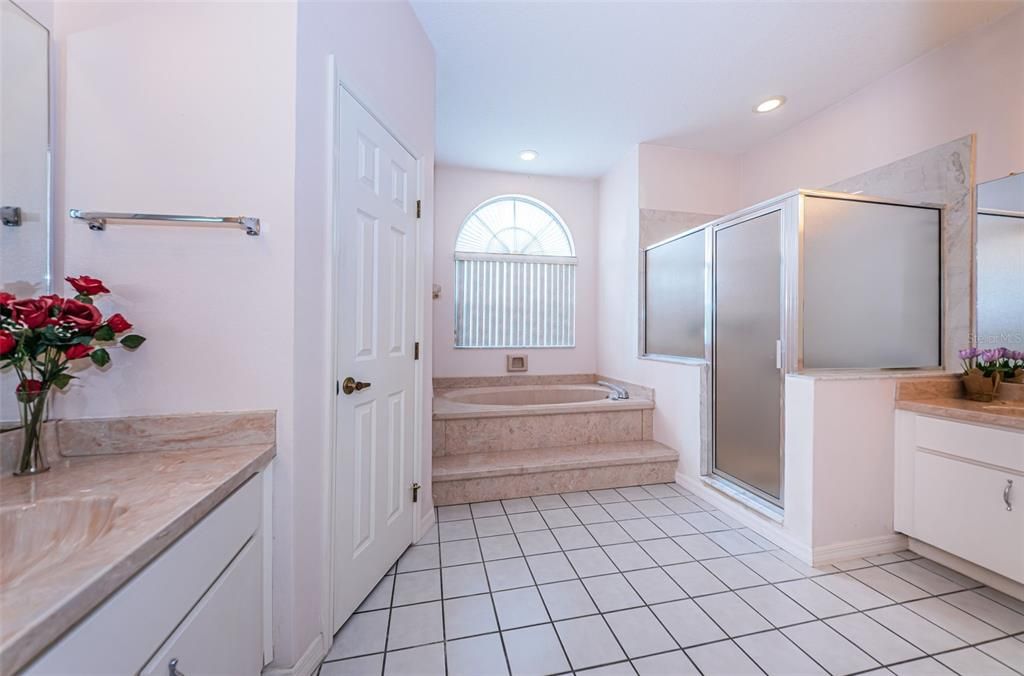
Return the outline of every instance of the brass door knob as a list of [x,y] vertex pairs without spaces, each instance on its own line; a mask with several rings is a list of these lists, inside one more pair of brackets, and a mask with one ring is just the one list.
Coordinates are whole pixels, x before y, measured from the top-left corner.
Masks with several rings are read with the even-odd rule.
[[347,377],[342,383],[342,392],[347,395],[360,391],[371,387],[371,383],[358,381],[351,377]]

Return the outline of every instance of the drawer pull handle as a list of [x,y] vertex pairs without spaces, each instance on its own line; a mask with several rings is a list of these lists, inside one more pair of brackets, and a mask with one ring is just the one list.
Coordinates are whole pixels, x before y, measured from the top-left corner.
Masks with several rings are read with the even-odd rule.
[[1010,498],[1010,494],[1013,484],[1013,479],[1008,479],[1003,491],[1003,500],[1006,506],[1006,511],[1012,511],[1013,508],[1011,502]]
[[169,661],[168,668],[169,676],[185,676],[182,672],[177,669],[178,663],[178,659],[174,658]]

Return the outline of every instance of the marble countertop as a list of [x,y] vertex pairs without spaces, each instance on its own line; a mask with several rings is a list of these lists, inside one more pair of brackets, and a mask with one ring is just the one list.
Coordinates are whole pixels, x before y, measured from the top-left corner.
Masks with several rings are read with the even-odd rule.
[[[196,449],[66,457],[55,460],[49,472],[33,477],[0,476],[0,510],[18,510],[55,498],[115,498],[114,507],[117,513],[107,530],[64,559],[48,562],[45,555],[32,561],[29,573],[13,579],[20,571],[2,570],[10,564],[2,559],[9,554],[8,543],[0,543],[0,673],[13,673],[62,635],[261,469],[265,468],[275,455],[274,442]],[[10,542],[11,534],[5,532],[0,538]]]
[[996,401],[988,403],[978,402],[956,397],[935,397],[937,398],[901,399],[896,401],[896,408],[934,416],[949,418],[966,422],[1004,427],[1024,431],[1024,402],[1014,402]]

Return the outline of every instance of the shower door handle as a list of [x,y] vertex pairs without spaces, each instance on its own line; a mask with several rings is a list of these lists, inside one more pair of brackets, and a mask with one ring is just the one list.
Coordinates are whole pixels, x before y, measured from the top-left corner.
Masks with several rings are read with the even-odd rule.
[[781,340],[775,340],[775,355],[776,369],[782,369],[782,345]]

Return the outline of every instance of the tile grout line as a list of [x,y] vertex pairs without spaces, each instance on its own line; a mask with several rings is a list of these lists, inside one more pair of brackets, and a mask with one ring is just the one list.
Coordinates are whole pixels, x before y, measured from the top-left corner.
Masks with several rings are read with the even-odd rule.
[[[547,622],[519,627],[515,629],[551,624],[568,663],[572,668],[572,664],[558,634],[555,621],[552,617],[546,601],[540,591],[543,586],[566,582],[568,580],[557,580],[542,584],[538,583],[529,564],[528,555],[522,547],[521,534],[527,532],[547,532],[555,542],[558,549],[556,551],[562,555],[568,563],[576,576],[573,581],[580,583],[597,612],[566,619],[579,619],[601,615],[605,625],[611,632],[626,659],[613,661],[607,664],[614,665],[625,663],[632,664],[632,659],[627,655],[618,637],[603,616],[607,614],[598,608],[590,591],[582,581],[613,574],[618,575],[625,579],[628,586],[639,598],[642,604],[632,609],[644,608],[650,611],[652,607],[673,602],[667,601],[649,604],[637,591],[635,586],[625,573],[637,570],[652,570],[656,569],[666,573],[665,566],[654,559],[644,546],[647,541],[669,539],[684,552],[691,557],[692,561],[680,563],[699,563],[701,568],[725,587],[724,591],[707,594],[691,595],[669,574],[670,581],[682,591],[686,599],[690,599],[727,638],[694,645],[684,649],[670,632],[665,627],[656,613],[652,613],[660,624],[677,645],[679,650],[685,655],[687,650],[710,644],[728,641],[732,643],[744,654],[750,657],[735,639],[747,636],[776,631],[782,635],[788,642],[794,643],[781,629],[799,625],[820,622],[859,650],[863,650],[859,645],[829,624],[828,620],[855,615],[865,615],[869,621],[886,631],[902,639],[909,645],[921,652],[922,656],[891,663],[885,666],[892,666],[923,659],[933,658],[937,655],[942,655],[960,650],[975,649],[979,646],[1004,640],[1017,640],[1017,636],[1024,635],[1024,631],[1013,633],[999,628],[971,612],[954,604],[944,600],[945,597],[968,592],[972,592],[1003,608],[1016,615],[1020,614],[1017,610],[1003,603],[997,598],[991,598],[984,594],[979,594],[977,590],[986,588],[982,584],[972,581],[975,586],[965,586],[962,581],[943,574],[945,568],[938,564],[940,569],[934,570],[930,567],[914,563],[916,566],[931,574],[946,580],[959,588],[950,591],[938,593],[932,593],[920,588],[909,580],[884,567],[905,562],[912,563],[921,559],[929,561],[926,557],[915,556],[909,559],[901,554],[896,554],[900,561],[885,560],[871,561],[866,558],[861,558],[865,565],[858,567],[842,569],[833,566],[834,570],[828,571],[823,571],[816,575],[809,575],[789,566],[787,561],[773,553],[785,551],[776,547],[772,549],[767,549],[759,542],[747,536],[742,530],[750,530],[741,525],[735,526],[727,519],[718,519],[726,528],[712,531],[702,531],[687,520],[684,516],[698,512],[678,513],[661,501],[669,498],[664,498],[651,494],[642,485],[638,487],[647,492],[649,497],[628,498],[614,489],[601,489],[612,491],[623,499],[612,502],[602,502],[595,497],[591,491],[577,491],[577,493],[584,493],[595,503],[591,504],[570,505],[564,498],[564,494],[553,494],[560,498],[563,505],[554,509],[568,509],[578,523],[557,528],[582,527],[593,541],[594,535],[588,527],[600,523],[612,523],[623,529],[621,522],[639,519],[643,519],[654,526],[655,530],[664,534],[664,538],[647,538],[639,539],[628,531],[624,532],[630,540],[621,544],[633,544],[650,557],[655,565],[642,567],[624,572],[618,563],[607,555],[606,547],[614,546],[615,542],[605,545],[595,541],[594,546],[578,547],[567,549],[563,543],[556,535],[555,530],[542,513],[551,509],[540,509],[539,505],[531,498],[540,496],[534,496],[526,498],[535,509],[530,511],[538,515],[545,527],[536,531],[518,531],[511,526],[510,515],[529,512],[515,512],[510,514],[505,507],[504,500],[493,501],[501,506],[502,515],[508,522],[511,533],[498,533],[481,538],[476,523],[477,518],[472,511],[472,505],[481,503],[468,503],[464,505],[470,513],[470,519],[474,521],[473,526],[475,538],[465,538],[475,540],[487,583],[489,593],[493,611],[497,620],[497,613],[489,578],[489,573],[483,555],[482,539],[512,535],[519,549],[519,553],[529,571],[533,584],[509,589],[536,588],[549,619]],[[931,598],[937,598],[944,604],[959,611],[991,628],[1002,635],[973,643],[954,634],[946,628],[916,612],[911,608],[907,608],[917,617],[953,636],[965,645],[930,654],[868,614],[868,612],[893,607],[904,607],[908,604],[918,601],[926,600]],[[675,536],[671,536],[652,519],[663,516],[674,516],[681,519],[697,532],[693,535],[699,534],[708,540],[721,547],[720,543],[708,534],[723,532],[732,532],[760,548],[760,552],[748,552],[735,554],[724,548],[725,556],[706,557],[702,559],[697,559],[679,543],[675,541]],[[709,616],[700,604],[696,602],[700,597],[729,593],[740,598],[743,603],[758,616],[765,620],[770,628],[756,632],[752,632],[732,637],[727,634],[713,617]],[[767,586],[771,587],[782,593],[789,601],[806,612],[812,619],[802,622],[779,626],[772,623],[745,598],[737,592],[746,589],[758,588]],[[846,604],[851,607],[851,611],[823,617],[809,611],[799,602],[777,586],[786,582],[794,582],[801,580],[809,580],[814,583],[817,589]],[[844,575],[890,601],[891,603],[861,610],[822,585],[817,583],[815,579],[829,575]],[[880,589],[874,587],[851,573],[870,568],[879,568],[887,574],[892,575],[911,587],[919,590],[924,596],[920,598],[909,599],[903,602],[897,601],[891,596]],[[764,583],[750,586],[733,588],[720,579],[703,561],[717,559],[732,558],[737,560],[742,567],[764,581]],[[619,572],[599,575],[592,575],[586,578],[580,576],[579,571],[567,554],[574,551],[587,550],[600,550],[611,562],[613,568]],[[738,557],[760,553],[770,554],[783,565],[792,568],[794,574],[799,574],[797,578],[772,582],[750,567],[744,560]],[[588,506],[597,506],[606,514],[611,517],[610,521],[598,521],[590,523],[584,523],[575,509]],[[438,575],[442,577],[442,589],[440,602],[442,606],[442,643],[446,645],[448,641],[447,633],[444,627],[444,598],[442,573],[445,568],[440,559],[440,551],[442,544],[440,533],[440,519],[438,515],[438,540],[436,544],[438,548]],[[640,516],[623,519],[614,518],[605,505],[627,503],[640,514]],[[718,515],[710,513],[719,511],[712,508],[704,508],[695,496],[684,491],[680,492],[679,487],[669,484],[649,484],[653,486],[663,486],[690,501],[695,505],[702,508],[700,513],[705,513],[717,519]],[[656,501],[671,513],[651,516],[641,511],[633,503],[650,500]],[[390,636],[391,614],[394,608],[404,606],[394,606],[398,573],[397,565],[394,567],[396,578],[391,591],[391,604],[388,609],[389,613],[387,634],[385,642],[386,648],[390,643]],[[511,666],[499,625],[497,632],[485,632],[473,636],[483,636],[492,633],[498,633],[501,639],[507,667]],[[520,556],[500,556],[490,560],[494,561],[520,558]],[[671,650],[641,656],[637,659],[676,651]],[[1001,664],[1000,660],[982,651],[978,651]],[[593,665],[586,668],[599,668],[606,665]],[[415,604],[403,604],[407,605],[417,605],[421,603],[431,603],[426,601]],[[875,659],[873,655],[864,651],[870,658]],[[750,658],[757,666],[761,668],[757,661]],[[554,552],[538,552],[536,555]],[[352,659],[359,656],[352,656],[344,659]],[[806,654],[799,645],[795,646]],[[765,539],[769,544],[774,545],[770,540]],[[817,663],[809,654],[808,658]],[[453,519],[450,521],[459,521],[463,519]],[[447,657],[445,648],[445,658],[447,664]],[[388,652],[385,648],[385,659]],[[422,645],[431,645],[435,642]],[[482,516],[478,518],[487,518]]]
[[[513,535],[522,554],[523,552],[523,558],[531,577],[537,589],[537,593],[540,598],[546,614],[551,624],[553,631],[568,665],[569,669],[569,673],[573,671],[573,664],[568,654],[561,636],[557,630],[557,626],[552,616],[546,600],[540,590],[540,586],[537,582],[533,571],[529,564],[529,560],[523,551],[521,542],[518,535],[513,528]],[[506,519],[508,517],[503,500],[498,502],[506,514]],[[541,510],[531,496],[530,500],[538,510],[539,515]],[[546,519],[541,514],[540,519],[547,525]],[[551,533],[553,539],[558,544],[557,538]],[[547,530],[551,532],[550,526]],[[511,519],[510,521],[510,529],[511,527]]]
[[[498,614],[493,590],[491,585],[489,572],[487,568],[486,562],[483,557],[483,551],[480,545],[475,520],[472,515],[472,508],[470,505],[470,512],[473,523],[474,532],[477,533],[477,546],[481,559],[480,564],[484,574],[484,579],[487,586],[487,594],[491,604],[492,611],[494,614],[496,631],[501,645],[507,673],[511,674],[512,670],[507,648],[504,638],[501,631],[501,622]],[[502,511],[504,515],[504,507]]]

